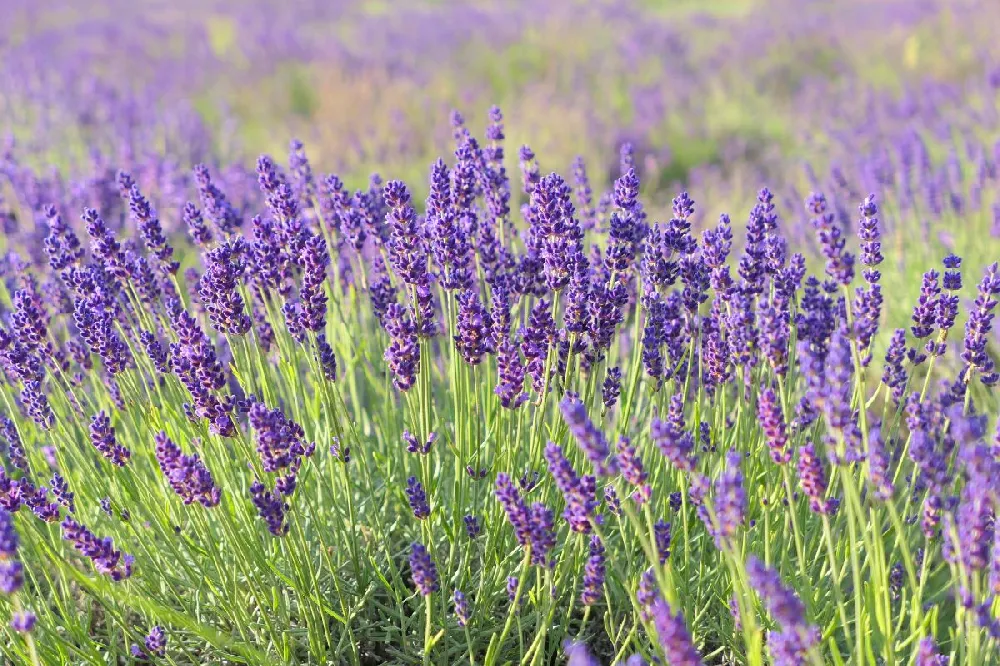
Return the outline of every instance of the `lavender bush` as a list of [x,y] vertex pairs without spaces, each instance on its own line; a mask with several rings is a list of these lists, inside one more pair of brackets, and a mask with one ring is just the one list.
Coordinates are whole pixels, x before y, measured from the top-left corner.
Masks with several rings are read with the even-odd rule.
[[[564,652],[573,663],[887,663],[990,662],[997,658],[996,589],[1000,546],[994,546],[997,460],[993,316],[1000,292],[997,264],[973,269],[952,253],[926,273],[908,327],[885,330],[883,215],[875,194],[857,201],[857,239],[848,238],[827,198],[816,192],[804,202],[822,254],[814,263],[791,251],[773,194],[760,189],[738,244],[728,215],[699,235],[690,222],[699,204],[682,192],[665,222],[645,211],[636,170],[626,160],[603,209],[587,214],[593,195],[578,164],[573,186],[524,147],[518,179],[505,168],[502,113],[494,107],[482,143],[456,116],[454,161],[435,161],[423,215],[404,181],[378,181],[351,193],[336,176],[315,175],[301,143],[293,142],[287,169],[263,155],[255,166],[258,194],[230,197],[203,165],[195,168],[183,210],[190,237],[172,231],[129,173],[46,205],[37,227],[19,221],[6,234],[3,337],[2,609],[9,615],[8,657],[28,664],[113,659],[271,663],[547,663]],[[107,196],[72,224],[72,207]],[[6,172],[11,183],[24,176],[11,155]]]
[[[327,143],[291,141],[286,158],[247,159],[206,116],[185,114],[191,80],[163,78],[150,92],[104,91],[74,101],[26,74],[39,31],[12,40],[2,99],[19,113],[0,157],[0,463],[0,654],[13,664],[200,663],[267,664],[817,664],[984,665],[1000,661],[1000,492],[999,328],[998,69],[953,57],[952,87],[896,72],[903,96],[885,94],[840,55],[827,79],[767,93],[789,115],[774,154],[751,156],[747,143],[716,131],[711,139],[734,159],[693,158],[680,170],[668,167],[702,139],[709,96],[671,87],[677,108],[587,119],[593,141],[535,150],[517,140],[533,120],[490,106],[479,123],[454,112],[368,174],[374,154],[361,144],[343,160],[309,158]],[[822,2],[777,25],[766,20],[790,5],[776,1],[757,12],[714,17],[599,4],[580,14],[582,27],[597,19],[727,83],[728,63],[744,61],[754,49],[732,41],[703,61],[682,33],[668,38],[642,24],[702,25],[704,38],[744,29],[756,49],[766,36],[798,58],[799,37],[822,34]],[[523,13],[447,7],[459,27],[473,18],[495,27],[496,67],[532,41],[531,25],[561,26],[566,8],[556,3],[524,25]],[[411,14],[371,19],[365,7],[303,3],[300,21],[249,22],[267,38],[348,19],[380,26],[389,41]],[[943,3],[891,4],[865,19],[914,30],[901,44],[910,59],[919,30],[941,24]],[[555,65],[530,82],[501,71],[485,92],[505,101],[551,83],[554,98],[590,95],[589,78],[560,85]],[[352,52],[291,40],[273,59],[349,62]],[[998,14],[981,2],[946,7],[972,41]],[[226,22],[218,16],[202,76],[226,72]],[[425,26],[412,33],[443,53],[469,53],[459,34]],[[151,40],[134,70],[149,73],[174,61],[165,42]],[[86,159],[53,156],[52,126],[71,130]],[[160,114],[137,114],[116,128],[107,120],[173,94],[182,102]],[[600,60],[574,54],[571,74],[601,77]],[[266,50],[245,53],[249,72],[269,72]],[[412,65],[404,79],[429,84],[439,75]],[[757,60],[761,82],[790,64]],[[625,49],[607,67],[640,64],[642,55]],[[831,26],[858,19],[851,1]],[[818,94],[839,110],[813,114]],[[631,103],[666,93],[627,91]],[[560,52],[542,50],[543,62],[562,63]],[[407,61],[388,51],[385,71]]]

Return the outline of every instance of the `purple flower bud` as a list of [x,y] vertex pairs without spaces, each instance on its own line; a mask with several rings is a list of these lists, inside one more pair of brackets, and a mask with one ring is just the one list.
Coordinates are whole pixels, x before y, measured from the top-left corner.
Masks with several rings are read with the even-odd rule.
[[694,442],[692,434],[684,429],[683,404],[683,397],[678,393],[671,398],[667,420],[661,420],[654,416],[651,422],[650,435],[653,442],[673,466],[684,472],[693,472],[695,460],[693,456]]
[[426,518],[430,515],[430,508],[425,491],[422,485],[415,476],[411,476],[407,481],[406,492],[410,507],[414,515],[418,520],[422,520]]
[[99,538],[84,525],[67,516],[63,520],[61,524],[64,539],[70,542],[80,554],[90,559],[99,573],[109,576],[113,581],[121,581],[130,577],[132,573],[134,560],[131,556],[114,549],[114,545],[111,537]]
[[606,438],[594,425],[587,414],[586,406],[574,395],[568,394],[560,403],[560,408],[570,432],[574,437],[578,444],[594,467],[595,473],[599,476],[610,476],[617,473],[617,461],[612,455]]
[[213,183],[207,167],[202,164],[194,166],[194,177],[198,188],[200,200],[204,213],[210,222],[216,226],[223,235],[234,233],[238,227],[242,225],[242,220],[237,212],[227,199],[222,191]]
[[227,335],[243,335],[251,328],[251,321],[245,310],[243,298],[238,290],[239,278],[243,271],[242,260],[233,245],[224,244],[205,254],[206,269],[199,281],[198,289],[201,302],[206,309],[215,329]]
[[12,614],[10,624],[12,630],[19,633],[30,633],[34,628],[38,617],[32,611],[17,611]]
[[995,386],[1000,380],[1000,374],[995,371],[995,363],[987,350],[989,335],[991,331],[994,312],[998,301],[997,296],[1000,292],[1000,276],[998,276],[998,265],[994,263],[987,270],[978,288],[978,295],[966,324],[964,346],[961,358],[966,363],[962,376],[967,384],[971,379],[971,372],[974,368],[979,373],[980,381],[987,387]]
[[261,518],[266,522],[269,531],[273,536],[280,537],[286,535],[289,529],[289,525],[286,521],[286,514],[289,507],[282,497],[281,493],[276,491],[269,491],[259,480],[254,480],[249,489],[252,502]]
[[807,210],[815,216],[812,221],[823,253],[827,259],[826,268],[826,274],[838,284],[846,286],[850,284],[854,275],[854,256],[844,250],[846,241],[840,228],[835,225],[835,216],[828,208],[826,198],[821,194],[813,193],[806,202]]
[[584,567],[583,588],[581,595],[581,603],[585,606],[591,606],[597,603],[601,596],[605,578],[605,549],[597,535],[592,535],[589,547],[589,557]]
[[468,602],[465,596],[460,590],[456,589],[453,595],[453,602],[456,619],[459,627],[466,627],[470,618],[470,611]]
[[440,589],[437,569],[426,547],[418,542],[413,542],[409,559],[413,583],[418,592],[425,597],[429,596]]
[[490,326],[489,315],[483,307],[475,290],[470,289],[459,294],[457,301],[459,306],[456,327],[455,344],[466,363],[472,366],[478,365],[488,350],[490,339],[489,334]]
[[800,480],[803,490],[810,502],[810,509],[815,513],[828,515],[831,511],[830,503],[824,496],[826,492],[827,484],[826,474],[821,461],[815,452],[813,444],[809,443],[799,448],[799,455],[798,468]]
[[879,228],[878,209],[874,194],[869,194],[858,208],[862,216],[858,223],[858,235],[861,242],[861,263],[866,266],[863,274],[866,281],[870,284],[876,284],[880,279],[881,273],[875,268],[884,260],[881,251],[881,236]]
[[668,662],[672,666],[702,666],[704,663],[694,645],[683,618],[679,612],[675,613],[663,599],[657,599],[652,606],[651,612],[653,621],[660,643]]
[[496,484],[496,496],[514,529],[516,538],[521,546],[527,546],[531,540],[532,522],[530,512],[521,495],[516,488],[508,475],[502,473],[497,475]]
[[154,438],[156,446],[155,455],[161,471],[176,494],[188,505],[197,502],[206,508],[218,505],[221,497],[220,489],[214,482],[210,472],[200,459],[198,454],[184,455],[179,447],[167,437],[165,432],[160,432]]
[[476,539],[481,533],[482,529],[476,516],[470,515],[466,515],[464,518],[464,522],[467,535],[470,540]]
[[393,374],[393,383],[399,391],[406,392],[415,384],[420,362],[420,348],[417,338],[416,325],[402,306],[394,303],[387,308],[383,319],[385,328],[390,337],[390,342],[384,353],[384,358]]
[[672,538],[672,527],[670,523],[660,519],[654,524],[653,528],[656,548],[658,556],[659,562],[662,565],[668,561],[671,552],[670,549]]
[[730,451],[726,457],[726,469],[715,484],[715,510],[718,523],[714,536],[718,547],[733,539],[744,522],[747,506],[747,500],[742,471],[740,470],[741,454],[735,451]]
[[764,432],[772,460],[778,464],[787,464],[791,458],[791,451],[788,447],[788,436],[784,417],[781,406],[775,393],[771,388],[764,388],[758,396],[758,413],[761,426]]

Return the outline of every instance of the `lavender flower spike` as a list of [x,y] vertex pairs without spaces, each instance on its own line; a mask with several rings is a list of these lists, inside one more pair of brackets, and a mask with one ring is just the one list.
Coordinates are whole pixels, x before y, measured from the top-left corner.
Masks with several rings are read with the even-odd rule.
[[617,462],[603,433],[595,427],[587,414],[586,407],[575,395],[569,394],[559,403],[565,421],[580,447],[593,465],[596,473],[600,476],[610,476],[617,473]]

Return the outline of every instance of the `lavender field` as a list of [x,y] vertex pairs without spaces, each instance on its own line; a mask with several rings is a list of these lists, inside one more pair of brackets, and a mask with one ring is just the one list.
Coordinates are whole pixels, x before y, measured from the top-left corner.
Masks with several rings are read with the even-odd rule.
[[0,663],[36,666],[132,664],[583,666],[954,666],[1000,665],[1000,325],[1000,3],[990,0],[419,0],[403,3],[363,0],[1,0],[0,38]]

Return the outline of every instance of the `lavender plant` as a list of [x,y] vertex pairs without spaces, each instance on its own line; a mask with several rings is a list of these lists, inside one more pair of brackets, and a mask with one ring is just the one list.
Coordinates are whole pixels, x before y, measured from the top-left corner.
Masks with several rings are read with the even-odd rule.
[[[0,602],[6,659],[32,665],[82,662],[536,664],[740,664],[995,663],[1000,657],[1000,532],[995,527],[1000,440],[993,324],[1000,288],[997,265],[974,266],[942,251],[943,274],[928,265],[909,327],[883,313],[891,270],[878,195],[857,196],[857,238],[838,220],[837,201],[817,192],[784,211],[768,188],[756,193],[741,247],[728,216],[699,235],[693,223],[699,203],[684,191],[663,219],[644,203],[632,149],[622,150],[622,170],[596,207],[583,160],[574,163],[572,186],[526,145],[518,153],[523,182],[511,183],[505,160],[503,115],[493,107],[482,144],[460,116],[453,117],[454,159],[433,162],[426,208],[419,212],[411,184],[374,177],[350,195],[339,176],[314,177],[305,146],[294,141],[287,169],[267,155],[233,192],[205,166],[195,166],[173,224],[123,171],[108,198],[95,181],[73,196],[53,188],[35,225],[6,232],[0,337],[3,463],[0,473]],[[788,253],[801,245],[782,233],[802,215],[812,219],[819,253]]]

